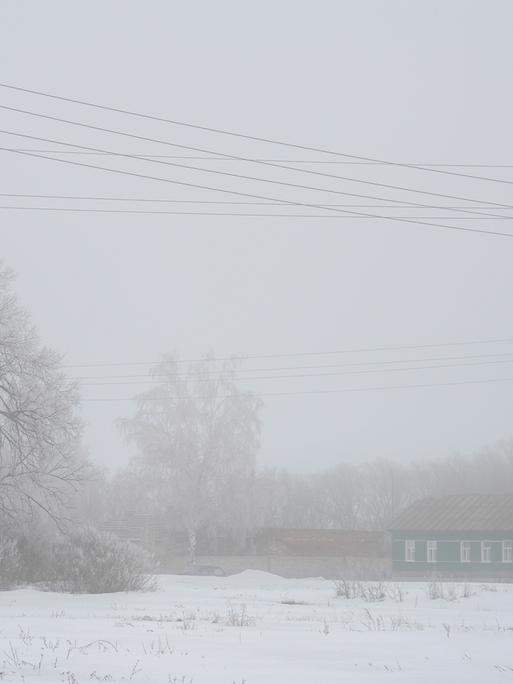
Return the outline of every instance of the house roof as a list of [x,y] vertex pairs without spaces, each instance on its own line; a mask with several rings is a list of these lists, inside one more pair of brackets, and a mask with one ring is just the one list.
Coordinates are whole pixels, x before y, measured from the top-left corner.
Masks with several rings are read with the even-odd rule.
[[468,495],[464,496],[448,496],[437,498],[427,498],[416,501],[401,513],[390,525],[391,530],[405,530],[472,531],[485,531],[513,530],[513,494],[494,496]]

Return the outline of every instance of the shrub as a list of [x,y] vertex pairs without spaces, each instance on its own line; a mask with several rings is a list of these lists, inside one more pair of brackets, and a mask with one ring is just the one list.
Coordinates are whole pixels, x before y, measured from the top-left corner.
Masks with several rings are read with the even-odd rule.
[[380,582],[365,582],[353,580],[338,579],[335,583],[336,596],[341,598],[350,599],[360,599],[366,602],[379,602],[387,599],[387,591],[385,585]]
[[354,580],[338,579],[340,580],[335,581],[335,586],[336,596],[341,598],[348,599],[354,599],[360,597],[360,584],[358,581]]
[[225,620],[225,624],[229,626],[242,627],[250,626],[253,622],[253,618],[250,617],[247,612],[247,608],[246,603],[235,607],[229,601],[227,604],[227,612]]
[[427,587],[427,595],[430,600],[435,600],[454,601],[459,598],[456,584],[431,581]]
[[24,525],[16,531],[17,546],[20,558],[20,575],[19,579],[22,583],[35,584],[49,580],[54,575],[54,555],[53,550],[57,539],[59,535],[57,530],[39,520],[34,520],[30,526]]
[[74,593],[106,593],[128,591],[153,590],[157,587],[155,579],[150,573],[152,565],[152,558],[145,550],[129,542],[123,541],[109,533],[99,531],[91,526],[72,531],[55,547],[53,588]]
[[14,586],[20,580],[21,572],[21,567],[20,556],[17,543],[15,539],[7,537],[0,537],[0,590],[8,589]]

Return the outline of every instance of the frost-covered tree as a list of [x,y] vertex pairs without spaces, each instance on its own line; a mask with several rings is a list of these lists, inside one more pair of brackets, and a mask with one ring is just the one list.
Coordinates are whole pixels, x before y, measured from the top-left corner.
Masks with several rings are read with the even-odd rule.
[[411,472],[409,468],[398,462],[383,458],[379,458],[373,461],[363,464],[359,471],[363,482],[361,507],[362,521],[367,528],[384,530],[401,510],[414,499],[409,486]]
[[76,386],[62,373],[60,355],[42,346],[28,314],[20,305],[13,290],[13,275],[0,261],[0,522],[27,520],[37,511],[43,511],[56,520],[60,519],[66,497],[84,474],[79,448],[81,426],[75,415],[75,408],[78,398]]
[[319,474],[316,479],[317,498],[316,503],[318,525],[322,527],[330,527],[348,529],[355,529],[358,525],[361,517],[362,481],[360,470],[346,463],[342,463]]
[[173,356],[166,356],[153,370],[155,386],[137,397],[138,407],[133,418],[120,421],[120,425],[129,442],[134,443],[138,450],[136,465],[153,490],[155,499],[169,502],[168,510],[179,517],[187,533],[190,558],[194,560],[199,530],[215,523],[226,523],[245,528],[251,512],[251,491],[260,432],[259,413],[261,401],[249,392],[242,391],[236,384],[233,363],[219,364],[209,357],[185,367]]

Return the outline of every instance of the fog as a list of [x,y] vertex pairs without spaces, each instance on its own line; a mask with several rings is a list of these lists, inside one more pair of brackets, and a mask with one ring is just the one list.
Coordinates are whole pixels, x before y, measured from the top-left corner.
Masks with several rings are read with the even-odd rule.
[[486,682],[497,672],[510,674],[513,609],[513,329],[510,316],[513,287],[512,3],[502,0],[381,0],[218,2],[5,0],[0,8],[0,681],[78,684],[88,681],[183,684],[297,684],[382,681],[399,682]]
[[[426,2],[264,3],[252,6],[235,3],[120,3],[2,3],[0,54],[8,84],[176,120],[360,156],[418,164],[511,164],[510,34],[511,3]],[[1,257],[18,273],[17,290],[46,343],[65,355],[66,364],[157,361],[168,351],[193,360],[209,353],[219,356],[283,354],[420,345],[511,338],[509,311],[513,278],[508,238],[384,220],[358,220],[343,216],[321,219],[46,212],[2,209],[0,233]],[[406,461],[474,449],[511,434],[509,382],[265,398],[260,463],[302,470],[384,456]],[[338,162],[296,166],[349,177],[490,202],[508,203],[510,185],[397,167],[348,164],[349,159],[201,131],[3,89],[3,105],[145,136],[252,158]],[[243,202],[240,197],[0,152],[3,193]],[[513,378],[508,362],[441,369],[247,382],[248,389],[262,394]],[[376,201],[245,180],[134,160],[70,154],[70,147],[61,158],[301,203],[384,204]],[[3,130],[133,154],[204,155],[3,110]],[[468,206],[472,203],[341,181],[242,162],[166,160],[345,192],[440,206]],[[130,401],[84,402],[87,444],[93,461],[113,468],[126,463],[129,453],[113,424],[116,417],[130,415]],[[244,367],[260,368],[399,359],[403,361],[510,351],[510,343],[252,361]],[[254,213],[255,206],[154,204],[3,197],[1,205]],[[392,208],[386,215],[455,217],[438,223],[508,232],[509,222],[436,209]],[[140,386],[83,387],[83,398],[129,398]],[[2,135],[2,147],[56,151],[60,145]],[[444,170],[511,180],[510,168],[436,167]],[[73,369],[80,376],[135,373],[138,367]],[[267,206],[266,213],[323,214],[322,210]]]

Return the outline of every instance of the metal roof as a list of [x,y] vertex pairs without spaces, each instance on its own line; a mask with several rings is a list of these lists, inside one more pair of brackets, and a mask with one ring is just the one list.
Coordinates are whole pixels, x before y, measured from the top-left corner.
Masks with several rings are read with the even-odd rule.
[[422,499],[415,502],[397,516],[390,526],[391,530],[406,530],[473,531],[497,531],[502,530],[513,531],[513,494],[493,496],[470,495],[460,496],[450,496]]

